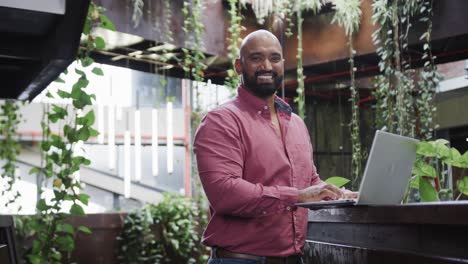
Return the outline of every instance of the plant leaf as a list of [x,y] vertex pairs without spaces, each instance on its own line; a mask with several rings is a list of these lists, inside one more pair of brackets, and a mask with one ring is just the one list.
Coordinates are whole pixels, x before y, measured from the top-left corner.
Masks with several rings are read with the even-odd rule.
[[97,67],[94,67],[92,71],[92,73],[97,74],[95,75],[103,76],[104,74],[101,68]]
[[420,176],[416,175],[412,177],[411,178],[409,184],[410,188],[417,189],[419,189],[419,184]]
[[83,127],[78,130],[78,134],[77,139],[79,140],[86,141],[88,140],[90,136],[89,129],[89,128],[85,126]]
[[422,155],[426,157],[435,157],[436,155],[436,150],[433,144],[426,142],[425,142],[422,141],[417,144],[417,154]]
[[39,172],[39,169],[37,167],[33,167],[29,172],[30,176],[31,174],[35,174]]
[[424,162],[419,162],[415,165],[417,166],[413,168],[412,173],[412,174],[420,176],[425,176],[433,178],[435,178],[437,175],[436,169],[429,165]]
[[49,207],[46,203],[44,199],[40,199],[37,203],[36,208],[41,211],[47,211],[45,210],[49,209]]
[[457,187],[458,191],[464,194],[464,195],[468,195],[468,176],[464,176],[463,179],[457,180]]
[[83,204],[88,205],[88,203],[90,196],[86,194],[79,194],[79,199]]
[[78,229],[80,231],[87,234],[92,234],[92,231],[87,227],[83,226],[79,226]]
[[64,251],[72,251],[74,248],[74,241],[70,236],[66,235],[67,236],[61,236],[56,239],[56,241],[58,245],[59,249],[60,249]]
[[95,48],[98,49],[104,49],[105,47],[105,42],[103,38],[99,36],[97,36],[94,38]]
[[91,65],[94,61],[91,57],[85,57],[81,59],[80,60],[83,67],[87,67]]
[[59,89],[58,91],[57,89],[57,94],[62,98],[70,98],[71,96],[71,94],[70,93]]
[[61,83],[65,83],[65,82],[62,78],[58,77],[57,78],[54,82]]
[[72,226],[69,224],[61,224],[57,226],[58,231],[69,233],[69,234],[74,235],[75,233],[73,226]]
[[439,139],[435,140],[435,143],[438,144],[446,145],[449,144],[449,141],[445,139]]
[[99,135],[100,133],[96,130],[91,127],[89,127],[89,131],[90,137],[95,137]]
[[420,178],[419,183],[419,190],[422,202],[428,202],[437,201],[439,200],[437,192],[435,188],[423,177],[418,177]]
[[461,163],[462,163],[460,167],[467,168],[468,168],[468,151],[466,152],[462,155],[460,159],[461,159]]
[[325,180],[326,183],[331,184],[339,188],[343,186],[349,182],[350,182],[350,180],[346,178],[337,176],[333,176]]
[[108,29],[114,31],[116,30],[115,26],[112,21],[108,19],[106,15],[100,14],[99,17],[100,17],[101,25],[103,28]]
[[70,209],[70,213],[74,215],[80,216],[84,216],[85,214],[84,210],[83,209],[80,205],[77,204],[73,204]]

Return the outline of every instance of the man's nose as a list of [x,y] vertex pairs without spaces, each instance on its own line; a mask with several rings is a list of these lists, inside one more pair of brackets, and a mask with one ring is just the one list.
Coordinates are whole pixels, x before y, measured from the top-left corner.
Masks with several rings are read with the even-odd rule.
[[262,63],[261,62],[261,66],[262,70],[272,70],[272,65],[269,59],[264,59]]

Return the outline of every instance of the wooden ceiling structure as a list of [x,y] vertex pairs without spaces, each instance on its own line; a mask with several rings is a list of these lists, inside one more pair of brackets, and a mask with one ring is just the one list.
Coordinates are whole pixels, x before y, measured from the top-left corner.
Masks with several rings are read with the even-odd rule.
[[[141,19],[137,26],[132,20],[133,0],[97,0],[96,3],[106,8],[106,14],[115,24],[118,32],[113,36],[115,43],[104,50],[96,50],[92,55],[97,62],[149,72],[157,72],[176,77],[187,77],[180,64],[183,57],[182,47],[184,49],[194,36],[184,33],[182,29],[184,18],[182,12],[183,0],[170,1],[172,14],[169,18],[164,6],[164,0],[145,0]],[[344,30],[330,23],[333,15],[332,4],[328,3],[317,16],[306,12],[303,27],[303,63],[306,83],[346,81],[349,77],[348,52]],[[444,63],[468,58],[468,28],[466,24],[468,9],[468,0],[434,0],[434,11],[432,40],[432,53],[437,56],[436,63]],[[227,57],[229,18],[227,1],[219,0],[206,0],[202,19],[205,31],[202,49],[206,56],[205,63],[209,66],[204,72],[206,79],[210,79],[213,83],[223,83],[229,64]],[[264,28],[273,32],[282,42],[285,59],[285,86],[291,93],[296,88],[296,59],[297,39],[295,34],[287,39],[284,33],[284,21],[276,15],[269,16],[264,25],[259,25],[249,4],[243,12],[243,26],[247,29],[242,32],[242,37],[254,30]],[[357,53],[355,58],[358,78],[378,74],[378,58],[375,52],[376,48],[370,38],[376,27],[372,22],[372,0],[362,0],[362,23],[353,43]],[[19,66],[10,62],[8,52],[11,47],[17,44],[30,53],[27,57],[37,60],[52,52],[45,49],[48,45],[25,39],[13,39],[19,34],[10,32],[13,28],[24,28],[17,23],[1,21],[0,30],[2,37],[10,41],[0,41],[0,74],[4,76],[9,75],[9,69]],[[413,67],[421,66],[418,59],[422,53],[422,45],[419,38],[425,27],[415,21],[414,28],[409,36],[409,52],[414,55]],[[56,71],[42,80],[52,81],[63,66],[54,68],[43,63],[36,66],[22,67],[24,76],[35,75],[39,72],[49,72],[51,67]],[[35,78],[29,77],[22,82],[18,80],[8,82],[9,92],[3,94],[2,98],[19,98],[23,92],[14,87],[31,86]],[[69,41],[65,38],[60,42],[65,46],[76,43],[76,38]],[[82,9],[77,9],[74,16],[83,16]],[[82,4],[87,1],[67,1],[67,9],[71,2],[78,2]],[[61,45],[49,45],[60,51]],[[124,41],[130,36],[138,41]],[[39,24],[28,30],[38,30]],[[38,92],[26,94],[29,98]],[[59,36],[65,32],[55,30]],[[36,74],[25,74],[28,70]],[[42,41],[46,41],[46,37],[42,36]],[[17,78],[23,74],[17,73]],[[172,40],[167,37],[170,33]]]
[[[134,27],[131,20],[132,12],[131,0],[120,1],[100,0],[100,4],[107,8],[107,14],[119,31],[143,37],[144,41],[137,44],[109,51],[97,52],[96,58],[102,62],[145,71],[157,71],[162,68],[166,74],[182,77],[184,73],[178,63],[182,55],[182,50],[190,37],[182,32],[183,14],[177,11],[183,8],[183,0],[170,1],[173,9],[170,26],[164,26],[165,15],[162,0],[151,0],[152,5],[144,6],[145,11],[138,26]],[[349,74],[347,39],[343,30],[339,26],[331,24],[333,12],[331,4],[327,4],[320,14],[315,15],[311,13],[306,14],[303,26],[303,59],[306,82],[325,82],[338,79],[347,79]],[[437,56],[436,63],[443,63],[468,58],[468,28],[466,24],[468,9],[468,1],[460,0],[435,0],[432,41],[433,54]],[[222,83],[229,67],[227,56],[227,46],[229,19],[227,1],[216,0],[206,1],[202,20],[205,30],[203,49],[207,57],[206,62],[209,67],[205,72],[205,77],[216,83]],[[286,86],[292,89],[297,85],[295,78],[297,40],[295,35],[288,38],[284,35],[284,24],[281,18],[274,16],[267,17],[265,25],[258,25],[251,7],[247,4],[247,10],[243,11],[243,26],[247,29],[242,32],[242,37],[254,30],[262,28],[271,30],[282,42],[285,59],[286,77]],[[374,75],[378,73],[378,58],[375,52],[376,48],[370,37],[377,27],[371,22],[372,10],[372,0],[362,0],[362,19],[360,29],[355,38],[354,45],[356,52],[357,77]],[[414,56],[413,67],[421,66],[418,59],[422,53],[422,45],[419,38],[425,28],[415,20],[414,27],[409,36],[409,51]],[[172,59],[163,63],[157,59],[162,53],[150,51],[156,46],[166,44],[168,31],[172,32],[174,49]]]

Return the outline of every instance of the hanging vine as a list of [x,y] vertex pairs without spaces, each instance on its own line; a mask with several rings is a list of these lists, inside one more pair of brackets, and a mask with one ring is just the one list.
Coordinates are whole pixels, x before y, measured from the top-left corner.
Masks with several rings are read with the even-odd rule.
[[[380,57],[379,67],[383,75],[375,78],[376,88],[375,94],[377,101],[376,124],[379,129],[384,125],[391,132],[396,132],[404,135],[428,139],[432,136],[433,126],[433,115],[435,111],[433,100],[436,88],[440,79],[430,49],[430,39],[432,28],[431,15],[432,17],[432,1],[413,0],[409,1],[400,1],[376,0],[373,4],[373,21],[380,26],[373,35],[374,43],[379,46],[377,53]],[[415,86],[416,71],[411,69],[412,59],[408,51],[408,37],[414,17],[420,17],[420,21],[426,23],[427,28],[419,40],[424,40],[422,59],[424,63],[418,87]]]
[[235,0],[228,0],[229,6],[229,25],[228,32],[230,33],[230,37],[228,39],[228,44],[227,48],[228,52],[228,57],[231,62],[230,69],[227,70],[227,75],[225,79],[224,85],[231,89],[235,89],[239,84],[239,75],[236,71],[234,65],[235,59],[239,57],[240,49],[239,47],[242,40],[241,36],[241,32],[246,29],[241,25],[242,18],[241,11],[243,6],[241,1]]
[[295,12],[294,11],[294,2],[292,1],[283,1],[283,5],[281,8],[282,12],[283,10],[283,15],[285,22],[285,34],[288,38],[292,36],[293,34],[292,30],[294,26],[293,17]]
[[164,8],[165,12],[164,13],[165,23],[166,41],[167,42],[172,44],[174,41],[173,37],[173,33],[170,27],[172,20],[171,22],[172,17],[172,13],[171,0],[164,0]]
[[297,57],[297,80],[298,86],[296,90],[298,96],[293,99],[297,104],[298,111],[298,115],[303,119],[305,118],[305,86],[304,82],[305,78],[303,71],[303,60],[302,62],[303,54],[303,49],[302,44],[303,36],[302,26],[303,22],[301,6],[302,2],[301,0],[297,0],[297,13],[296,11],[297,17],[297,37],[298,43],[296,59]]
[[303,38],[302,25],[304,20],[301,13],[305,10],[312,10],[312,12],[316,14],[320,9],[322,5],[321,0],[296,0],[295,4],[297,19],[297,36],[298,42],[297,53],[296,57],[298,61],[297,64],[297,78],[298,86],[296,90],[298,96],[293,99],[297,104],[298,111],[298,115],[303,119],[305,118],[305,86],[304,82],[305,78],[303,70],[303,57],[302,53],[303,51],[302,42]]
[[372,35],[373,43],[378,46],[376,52],[380,59],[378,65],[382,75],[375,78],[374,81],[376,88],[374,95],[376,98],[376,124],[378,129],[386,129],[394,134],[396,125],[395,120],[395,110],[396,100],[395,86],[392,80],[395,70],[394,70],[392,58],[394,51],[393,41],[391,37],[392,31],[392,21],[393,7],[388,0],[377,0],[372,3],[373,12],[372,21],[379,26]]
[[[33,220],[32,226],[37,237],[34,241],[28,259],[30,263],[60,263],[64,261],[64,252],[69,259],[74,248],[74,237],[78,231],[88,233],[92,232],[86,227],[82,226],[76,228],[64,222],[70,214],[81,216],[85,215],[82,205],[88,205],[89,195],[80,192],[83,187],[80,181],[75,177],[81,166],[90,164],[90,160],[79,154],[76,148],[91,137],[97,136],[98,132],[92,128],[95,119],[94,112],[90,106],[95,96],[86,91],[89,81],[86,74],[81,68],[86,68],[92,65],[93,59],[89,56],[92,49],[96,48],[101,49],[105,47],[105,41],[99,37],[95,37],[90,34],[93,27],[100,26],[108,29],[115,30],[114,24],[101,12],[105,10],[91,2],[83,31],[86,38],[84,44],[85,48],[79,51],[77,61],[81,66],[74,69],[79,77],[70,90],[59,89],[56,94],[47,93],[47,97],[70,100],[75,111],[71,113],[69,107],[56,104],[51,105],[50,110],[46,112],[46,120],[42,124],[44,141],[39,145],[44,154],[44,166],[31,169],[30,174],[38,173],[45,176],[48,180],[52,181],[53,195],[51,199],[46,199],[42,192],[36,207],[41,217]],[[63,137],[52,133],[50,129],[50,123],[59,125]],[[90,71],[97,75],[103,75],[101,68],[95,67]],[[65,201],[72,204],[69,211],[65,213]],[[60,77],[57,82],[64,82]]]
[[20,121],[19,104],[11,100],[5,100],[1,106],[0,119],[0,134],[1,138],[0,143],[0,160],[4,161],[2,168],[1,177],[5,185],[1,186],[0,185],[2,201],[5,203],[0,204],[3,208],[9,209],[13,212],[17,212],[21,210],[21,206],[12,207],[17,200],[21,197],[19,191],[15,189],[15,185],[20,179],[16,172],[18,168],[16,163],[17,161],[17,157],[20,152],[20,145],[16,137],[16,133]]
[[133,27],[136,28],[139,26],[141,19],[143,16],[144,1],[142,0],[132,0],[133,10],[132,17]]
[[203,12],[203,0],[186,0],[184,2],[182,11],[184,15],[184,19],[183,30],[187,36],[192,36],[186,42],[186,48],[183,49],[184,55],[183,68],[186,73],[191,75],[194,79],[194,80],[199,82],[203,81],[205,65],[203,61],[204,61],[206,57],[202,50],[203,44],[204,26],[201,21],[201,17]]
[[350,124],[352,151],[352,188],[357,189],[362,173],[362,154],[360,134],[359,96],[359,92],[356,87],[355,80],[355,73],[356,69],[355,67],[354,58],[356,51],[354,50],[353,43],[354,34],[359,30],[362,12],[360,8],[361,0],[335,0],[335,13],[332,22],[337,24],[345,30],[345,34],[349,38],[347,43],[349,50],[350,78],[351,108],[352,115]]
[[432,19],[433,13],[433,1],[426,1],[422,3],[420,10],[422,14],[420,21],[427,24],[427,31],[422,34],[419,40],[424,40],[422,61],[424,61],[424,65],[420,75],[420,81],[418,82],[419,88],[417,92],[418,93],[418,97],[415,102],[415,106],[418,116],[418,122],[419,126],[418,137],[427,140],[432,139],[434,126],[433,118],[436,111],[436,108],[434,104],[434,99],[437,88],[442,76],[437,71],[437,67],[434,61],[436,57],[432,55],[431,48]]

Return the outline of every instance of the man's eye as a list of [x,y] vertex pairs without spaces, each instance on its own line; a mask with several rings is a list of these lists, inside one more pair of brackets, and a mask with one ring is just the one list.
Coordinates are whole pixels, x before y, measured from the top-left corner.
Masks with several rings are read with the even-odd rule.
[[281,57],[277,56],[271,58],[271,62],[272,62],[276,63],[281,61]]
[[255,62],[258,62],[262,60],[262,58],[258,56],[253,56],[255,57],[251,57],[251,60]]

